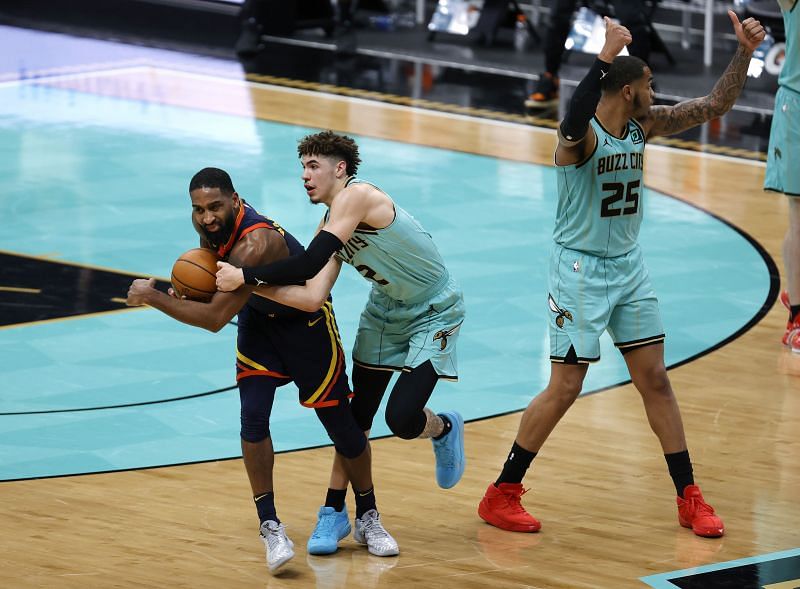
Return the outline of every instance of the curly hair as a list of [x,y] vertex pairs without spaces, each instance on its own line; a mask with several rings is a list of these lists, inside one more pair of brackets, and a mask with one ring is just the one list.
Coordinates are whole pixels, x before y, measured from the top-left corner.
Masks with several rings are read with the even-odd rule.
[[348,176],[354,176],[361,161],[357,144],[353,139],[345,135],[340,135],[329,130],[309,135],[300,140],[298,146],[298,157],[309,156],[321,156],[330,157],[346,163],[346,172]]

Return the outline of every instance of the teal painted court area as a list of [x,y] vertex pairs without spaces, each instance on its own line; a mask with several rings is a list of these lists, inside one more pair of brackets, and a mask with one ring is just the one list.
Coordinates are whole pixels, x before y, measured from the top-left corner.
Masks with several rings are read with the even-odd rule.
[[[190,222],[189,179],[200,167],[215,166],[228,170],[240,195],[307,244],[325,210],[309,205],[301,183],[295,143],[311,129],[158,104],[136,98],[135,88],[123,99],[35,84],[0,84],[0,175],[4,188],[0,250],[165,279],[178,255],[198,243]],[[150,308],[0,329],[0,480],[6,480],[148,467],[239,456],[239,407],[234,382],[235,326],[213,334],[178,323]],[[458,409],[468,421],[522,409],[548,380],[546,265],[556,202],[554,169],[546,167],[357,136],[363,161],[359,176],[379,184],[430,231],[465,293],[468,313],[459,342],[460,383],[441,383],[431,400],[432,409]],[[661,305],[667,335],[666,360],[671,366],[708,351],[742,330],[759,314],[771,291],[770,261],[734,228],[674,198],[645,190],[645,220],[641,241]],[[293,384],[280,389],[270,426],[277,452],[328,444],[328,438],[312,412],[299,406]],[[334,291],[334,303],[345,347],[350,349],[369,285],[351,268],[344,268]],[[606,337],[601,362],[590,369],[585,392],[596,391],[629,379],[622,359]],[[386,424],[377,419],[372,436],[388,435]]]

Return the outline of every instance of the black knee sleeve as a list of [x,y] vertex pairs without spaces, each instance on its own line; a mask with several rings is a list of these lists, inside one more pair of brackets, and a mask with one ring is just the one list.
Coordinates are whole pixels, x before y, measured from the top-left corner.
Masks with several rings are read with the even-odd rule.
[[240,436],[245,442],[257,443],[262,441],[270,436],[269,423],[276,385],[272,377],[251,376],[241,379],[238,383],[241,407],[240,420],[241,425]]
[[348,405],[343,402],[335,406],[315,409],[318,417],[332,441],[337,452],[346,458],[351,459],[360,456],[366,448],[367,439],[363,431],[356,422]]
[[374,417],[378,410],[384,393],[392,376],[392,372],[381,370],[368,369],[356,364],[353,369],[352,376],[354,395],[350,403],[351,411],[356,422],[363,432],[372,429]]
[[392,406],[391,400],[386,412],[386,422],[393,434],[402,439],[413,439],[419,436],[423,431],[426,424],[427,418],[422,409],[417,410],[414,414],[408,415],[404,408]]
[[409,372],[403,372],[391,392],[386,411],[386,423],[395,435],[403,439],[412,439],[417,437],[423,432],[426,422],[426,417],[423,410],[429,399],[439,378],[439,377],[429,360]]

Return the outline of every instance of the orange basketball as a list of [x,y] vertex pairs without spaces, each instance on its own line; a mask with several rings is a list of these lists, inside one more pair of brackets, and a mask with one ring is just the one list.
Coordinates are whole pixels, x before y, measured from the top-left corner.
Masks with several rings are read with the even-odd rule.
[[217,290],[216,285],[216,262],[221,259],[213,250],[202,248],[194,248],[181,255],[173,265],[171,276],[171,285],[178,296],[201,302],[208,302]]

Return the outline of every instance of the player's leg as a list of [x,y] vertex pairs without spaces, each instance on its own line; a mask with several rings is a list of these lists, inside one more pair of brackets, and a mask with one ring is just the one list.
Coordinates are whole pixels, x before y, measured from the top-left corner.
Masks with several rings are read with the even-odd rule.
[[624,356],[633,382],[642,397],[649,423],[661,444],[671,477],[676,488],[679,518],[681,526],[692,528],[697,535],[711,537],[722,536],[725,530],[721,520],[704,500],[699,488],[694,484],[693,471],[686,442],[684,429],[678,403],[673,391],[664,365],[663,356],[664,349],[663,342],[630,350]]
[[600,335],[605,329],[609,315],[609,299],[607,295],[604,260],[555,245],[551,252],[545,314],[548,319],[551,372],[548,384],[528,405],[523,413],[516,437],[498,478],[488,486],[478,508],[479,516],[490,524],[509,531],[536,532],[541,528],[541,523],[524,510],[520,500],[523,493],[522,481],[536,455],[557,424],[579,395],[590,363],[600,359]]
[[273,489],[273,476],[274,454],[269,427],[269,421],[276,387],[287,381],[273,377],[253,375],[238,380],[241,405],[241,443],[244,463],[250,483],[260,522],[260,533],[266,549],[267,564],[270,572],[274,573],[294,556],[293,545],[286,535],[284,527],[276,513]]
[[522,507],[520,500],[523,493],[522,481],[536,455],[557,424],[579,395],[588,369],[588,363],[578,363],[574,348],[570,347],[561,362],[551,362],[551,377],[546,388],[529,403],[522,415],[517,435],[497,480],[489,485],[477,511],[484,521],[504,530],[522,532],[537,532],[542,525]]
[[789,319],[782,338],[783,344],[791,347],[792,351],[800,352],[800,168],[796,164],[800,155],[800,142],[796,139],[800,131],[800,99],[792,92],[781,87],[776,94],[774,111],[770,131],[764,189],[785,194],[788,198],[789,212],[788,226],[782,246],[785,288],[780,297],[781,301],[789,310]]
[[723,533],[722,522],[713,514],[713,510],[703,502],[699,489],[695,486],[680,411],[664,365],[664,332],[657,300],[639,249],[636,248],[627,254],[609,261],[609,285],[612,292],[620,292],[608,323],[608,330],[618,349],[622,352],[633,382],[642,397],[649,423],[661,444],[678,497],[680,524],[693,528],[698,535],[717,536]]
[[[371,469],[371,454],[364,431],[359,426],[346,402],[342,400],[338,405],[316,409],[317,415],[334,443],[337,455],[348,479],[352,482],[356,502],[355,539],[362,544],[366,544],[370,552],[378,556],[391,556],[399,553],[397,543],[382,525],[377,507]],[[323,507],[320,512],[320,516],[315,534],[323,536],[322,524],[330,525],[331,529],[328,535],[339,540],[346,536],[350,530],[346,510],[336,513],[329,507]],[[334,552],[337,544],[331,541],[328,552],[322,552],[322,542],[313,543],[309,539],[309,548],[314,548],[313,555]],[[329,517],[322,517],[324,510]]]
[[544,36],[545,71],[541,73],[534,91],[524,103],[529,108],[540,108],[557,104],[559,93],[559,72],[564,52],[564,45],[570,30],[574,12],[577,4],[576,0],[554,0],[550,6],[550,16]]
[[450,488],[457,484],[463,475],[466,462],[464,450],[464,420],[456,410],[447,410],[436,413],[426,406],[439,380],[458,380],[456,346],[465,314],[463,295],[457,284],[451,280],[438,294],[421,303],[396,306],[390,318],[388,329],[405,349],[402,372],[389,397],[386,412],[386,422],[395,435],[404,439],[430,438],[436,461],[436,481],[441,488]]
[[792,351],[800,352],[800,196],[789,196],[789,224],[784,238],[782,250],[788,304],[790,315],[784,339],[784,343],[791,346]]
[[[327,302],[319,311],[319,320],[302,317],[298,320],[288,319],[273,323],[273,334],[280,339],[281,354],[298,389],[301,405],[314,408],[334,445],[344,474],[342,481],[352,480],[356,498],[357,514],[372,521],[373,539],[368,545],[372,553],[386,556],[397,553],[396,543],[382,528],[377,514],[371,475],[371,455],[365,434],[354,418],[348,400],[351,393],[345,365],[345,359],[331,303]],[[341,510],[325,504],[320,508],[316,527],[307,545],[310,554],[327,554],[336,551],[338,542],[350,531],[347,513],[342,496]]]
[[[350,407],[354,417],[359,426],[368,438],[372,425],[374,417],[379,409],[380,403],[393,374],[391,370],[383,370],[373,369],[357,364],[353,367],[352,378],[354,395],[350,402]],[[349,480],[340,455],[335,454],[325,506],[331,506],[340,512],[344,505]],[[367,440],[370,453],[369,441]]]

